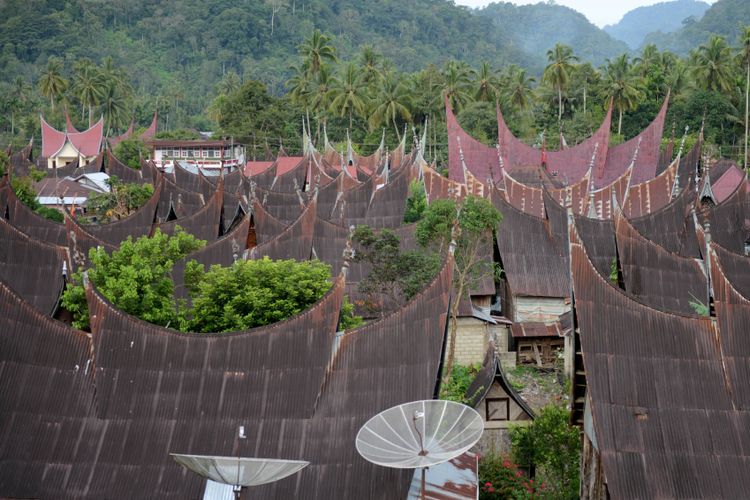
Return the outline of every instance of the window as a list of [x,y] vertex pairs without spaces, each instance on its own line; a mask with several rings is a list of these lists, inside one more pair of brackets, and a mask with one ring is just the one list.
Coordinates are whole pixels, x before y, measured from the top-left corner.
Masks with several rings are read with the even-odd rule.
[[509,412],[509,398],[485,398],[486,421],[506,421],[510,419]]
[[202,149],[201,152],[202,157],[206,158],[207,156],[208,158],[208,150],[204,149]]

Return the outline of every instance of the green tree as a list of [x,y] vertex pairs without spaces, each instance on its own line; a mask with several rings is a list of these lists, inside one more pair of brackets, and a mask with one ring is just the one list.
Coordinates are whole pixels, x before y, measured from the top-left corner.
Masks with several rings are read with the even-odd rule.
[[494,102],[498,100],[501,92],[501,83],[497,71],[487,62],[482,62],[478,71],[474,72],[474,83],[476,90],[474,97],[475,101],[481,101]]
[[72,89],[75,95],[80,101],[83,106],[88,108],[88,121],[90,127],[92,124],[93,110],[94,106],[98,105],[104,93],[104,81],[97,67],[89,59],[84,59],[75,64],[75,72],[74,83]]
[[745,113],[744,120],[745,124],[744,143],[744,152],[743,165],[746,170],[748,167],[748,140],[750,105],[750,26],[746,26],[742,32],[740,49],[738,55],[739,62],[745,67],[746,78],[745,79]]
[[331,74],[330,69],[325,65],[320,67],[315,76],[313,91],[311,95],[311,102],[312,108],[317,110],[317,115],[318,123],[327,123],[327,112],[331,107],[332,95],[332,91],[338,84],[337,78]]
[[60,99],[68,87],[68,83],[62,74],[62,61],[56,57],[51,57],[48,62],[46,67],[41,73],[39,81],[39,87],[42,95],[50,99],[50,106],[54,112],[55,101]]
[[313,90],[314,82],[309,72],[302,66],[293,66],[289,69],[292,71],[292,75],[286,82],[286,87],[289,91],[290,95],[294,102],[301,106],[306,113],[310,110],[311,98],[311,94]]
[[493,244],[493,236],[502,218],[500,212],[486,199],[474,196],[467,196],[460,204],[451,199],[435,200],[430,204],[423,217],[417,224],[416,235],[418,243],[424,247],[437,245],[440,254],[447,252],[452,241],[455,242],[454,256],[453,285],[456,293],[450,309],[451,321],[449,335],[449,345],[445,361],[444,381],[451,375],[454,360],[458,320],[458,310],[460,301],[465,298],[472,287],[489,274],[494,277],[496,269],[493,262],[488,262],[484,257],[484,249]]
[[240,88],[242,82],[238,74],[233,70],[229,70],[219,82],[216,86],[218,94],[228,95],[234,92]]
[[404,215],[404,223],[413,223],[419,221],[427,208],[427,200],[424,185],[424,183],[416,179],[409,184],[409,195],[406,201],[406,207]]
[[138,184],[122,183],[116,176],[112,176],[106,181],[110,187],[110,192],[100,193],[93,193],[88,197],[86,219],[96,218],[97,223],[106,223],[121,219],[130,215],[146,203],[152,197],[154,187],[150,184]]
[[504,78],[506,83],[505,88],[504,102],[516,110],[523,112],[530,107],[532,100],[532,86],[536,78],[526,76],[526,71],[515,65],[512,65],[507,68]]
[[338,114],[343,117],[348,114],[349,122],[349,129],[352,130],[353,116],[354,112],[359,116],[364,115],[368,101],[366,90],[361,74],[355,64],[350,62],[344,66],[340,78],[337,79],[330,90],[330,107],[333,112]]
[[[174,263],[192,252],[205,246],[205,241],[197,239],[178,227],[172,236],[162,233],[158,228],[152,238],[145,236],[134,241],[130,236],[110,255],[102,248],[90,249],[89,256],[91,266],[88,270],[88,277],[100,293],[122,311],[161,326],[179,327],[181,311],[173,295],[174,287],[171,274]],[[80,329],[89,329],[89,317],[81,271],[74,274],[62,297],[62,305],[74,315],[73,326]]]
[[138,137],[131,137],[120,142],[113,150],[113,155],[120,161],[129,167],[138,170],[141,168],[141,158],[148,158],[150,153],[143,140]]
[[522,466],[532,467],[536,469],[537,482],[545,482],[550,490],[556,492],[556,498],[569,499],[578,498],[579,486],[580,442],[579,430],[569,425],[570,414],[566,409],[552,405],[542,409],[529,426],[511,426],[510,433],[513,459]]
[[571,47],[557,43],[554,48],[547,51],[548,64],[545,69],[543,75],[543,81],[553,86],[558,95],[558,122],[562,120],[563,105],[562,96],[563,92],[567,87],[573,67],[573,63],[579,59],[574,55]]
[[441,80],[434,84],[440,92],[441,101],[447,98],[451,106],[455,111],[459,111],[467,102],[471,101],[472,96],[471,89],[472,85],[471,76],[471,68],[464,62],[460,62],[452,60],[448,61],[441,72]]
[[381,67],[382,69],[383,56],[370,45],[363,45],[358,56],[358,61],[363,73],[363,81],[368,85],[375,85],[382,77]]
[[345,295],[341,307],[339,326],[339,331],[344,331],[351,330],[363,325],[364,321],[362,317],[355,314],[355,306],[350,301],[348,295]]
[[718,36],[712,36],[709,40],[707,44],[702,44],[698,49],[691,51],[691,60],[693,71],[694,81],[698,87],[705,90],[721,92],[729,92],[733,86],[733,67],[731,57],[731,49],[727,44],[725,38]]
[[409,108],[411,104],[409,89],[404,80],[400,80],[395,76],[390,74],[385,76],[380,86],[380,90],[375,97],[369,120],[371,130],[384,126],[390,122],[393,126],[399,140],[401,138],[397,121],[399,118],[408,122],[413,118]]
[[330,266],[318,261],[272,260],[268,258],[257,260],[239,260],[229,267],[213,266],[203,274],[199,268],[198,284],[191,291],[193,305],[187,327],[191,331],[203,333],[210,332],[223,332],[247,329],[283,320],[302,311],[319,300],[331,288]]
[[128,118],[129,112],[126,99],[119,89],[116,83],[112,81],[108,81],[103,88],[100,102],[105,121],[107,125],[107,131],[106,135],[110,134],[112,130],[124,124]]
[[305,66],[314,76],[319,72],[326,62],[336,62],[337,60],[335,47],[331,44],[332,40],[331,36],[323,33],[316,28],[309,37],[305,39],[299,47],[299,52],[303,57],[305,62]]
[[613,100],[614,105],[618,112],[618,136],[621,132],[622,126],[622,119],[624,111],[635,109],[642,94],[639,87],[643,83],[641,78],[634,72],[627,54],[623,54],[613,60],[607,60],[604,70],[604,77],[602,82],[604,94]]
[[352,236],[352,240],[356,245],[355,261],[369,263],[371,270],[358,286],[359,290],[368,297],[367,308],[374,312],[379,310],[383,315],[386,309],[379,306],[380,298],[385,297],[389,303],[385,306],[397,307],[405,303],[422,290],[438,271],[439,263],[437,256],[414,251],[401,252],[399,237],[392,230],[384,229],[375,234],[368,226],[357,226]]

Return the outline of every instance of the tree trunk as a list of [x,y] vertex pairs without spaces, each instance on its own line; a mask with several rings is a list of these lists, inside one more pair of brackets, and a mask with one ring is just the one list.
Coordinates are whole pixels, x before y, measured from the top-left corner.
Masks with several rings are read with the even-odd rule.
[[746,65],[746,98],[745,121],[745,131],[744,156],[744,160],[743,164],[746,171],[748,167],[748,119],[750,99],[750,60]]
[[584,115],[586,114],[587,94],[587,88],[586,84],[584,84],[583,95],[583,109]]
[[92,107],[91,103],[89,103],[88,108],[88,124],[89,128],[91,127],[92,123]]
[[51,108],[51,109],[54,114],[54,95],[52,95],[50,96]]
[[558,122],[560,122],[562,117],[562,102],[561,87],[558,87],[558,101],[559,107],[558,118]]
[[621,133],[621,126],[623,113],[622,109],[619,109],[618,128],[618,135],[622,134]]
[[399,143],[401,142],[401,136],[399,131],[398,128],[395,116],[395,113],[392,117],[392,121],[394,126]]
[[352,128],[352,111],[351,106],[348,111],[349,111],[349,129],[351,132]]
[[458,310],[464,287],[463,279],[459,279],[458,288],[456,296],[451,304],[450,313],[450,323],[448,345],[448,349],[446,356],[445,369],[443,373],[443,385],[448,383],[451,377],[454,363],[457,332],[457,320]]
[[274,31],[274,23],[276,10],[274,6],[272,4],[271,28],[271,38],[273,37]]

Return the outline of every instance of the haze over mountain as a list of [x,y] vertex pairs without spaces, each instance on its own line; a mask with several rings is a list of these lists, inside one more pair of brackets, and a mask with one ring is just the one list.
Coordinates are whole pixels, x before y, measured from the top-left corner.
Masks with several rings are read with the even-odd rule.
[[605,26],[603,30],[616,39],[626,42],[632,50],[641,46],[647,34],[654,32],[670,33],[682,28],[684,20],[692,17],[694,22],[700,20],[710,7],[708,3],[696,0],[675,0],[656,4],[649,6],[639,7],[628,12],[618,23]]
[[660,50],[669,50],[681,55],[686,55],[692,49],[707,41],[712,34],[724,36],[729,44],[737,44],[743,28],[750,23],[750,0],[719,0],[708,9],[700,20],[695,21],[690,20],[685,23],[682,28],[672,33],[666,33],[658,32],[647,35],[643,43],[655,43]]

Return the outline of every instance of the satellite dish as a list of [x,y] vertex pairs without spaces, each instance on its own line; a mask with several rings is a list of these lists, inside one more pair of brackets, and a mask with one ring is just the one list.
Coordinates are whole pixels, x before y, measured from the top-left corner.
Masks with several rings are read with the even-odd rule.
[[179,454],[171,453],[174,460],[185,467],[201,476],[216,482],[234,486],[234,491],[239,494],[241,487],[257,486],[277,481],[298,472],[310,463],[306,461],[275,459],[249,458],[217,456],[210,456]]
[[485,427],[481,417],[474,409],[459,403],[443,400],[423,400],[402,404],[383,411],[366,422],[356,436],[356,447],[361,456],[372,463],[387,467],[405,469],[422,468],[422,497],[425,497],[425,469],[460,456],[474,446],[480,438]]

